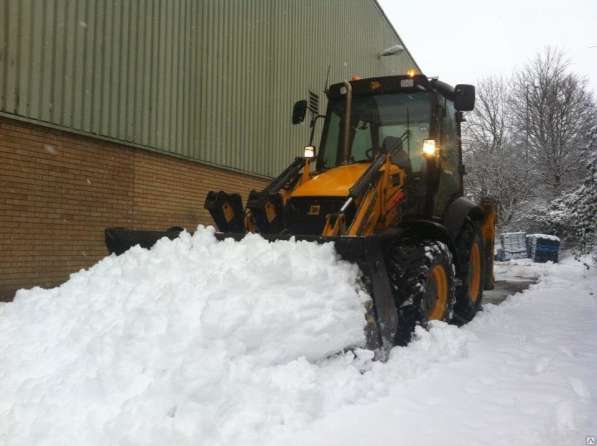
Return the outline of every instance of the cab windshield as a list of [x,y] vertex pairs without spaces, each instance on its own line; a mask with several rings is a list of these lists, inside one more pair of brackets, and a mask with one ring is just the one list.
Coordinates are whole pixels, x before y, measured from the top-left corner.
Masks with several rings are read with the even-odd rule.
[[[430,131],[432,107],[432,98],[429,92],[407,93],[358,96],[353,97],[352,106],[349,154],[347,162],[351,163],[371,160],[384,144],[388,137],[401,138],[403,142],[402,147],[410,160],[410,166],[413,172],[422,172],[427,164],[422,154],[423,140],[430,138]],[[321,147],[322,151],[320,161],[323,168],[330,168],[342,163],[343,138],[345,99],[341,98],[330,103],[329,110],[329,118]]]

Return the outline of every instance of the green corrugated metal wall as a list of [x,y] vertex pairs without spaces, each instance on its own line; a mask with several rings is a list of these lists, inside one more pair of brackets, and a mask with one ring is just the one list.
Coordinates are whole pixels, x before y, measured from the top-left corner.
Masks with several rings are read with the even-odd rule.
[[400,73],[417,66],[408,53],[377,59],[378,51],[400,42],[375,0],[0,0],[0,113],[42,122],[84,133],[96,135],[208,163],[266,176],[274,176],[300,152],[309,132],[305,125],[290,126],[290,112],[293,102],[305,96],[307,88],[322,91],[328,65],[332,65],[330,81],[339,81],[356,73],[364,76]]

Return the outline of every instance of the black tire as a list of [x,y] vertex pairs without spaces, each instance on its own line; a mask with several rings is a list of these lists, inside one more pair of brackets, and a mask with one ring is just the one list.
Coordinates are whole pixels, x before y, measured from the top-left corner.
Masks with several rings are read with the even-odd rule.
[[[478,224],[467,221],[463,227],[459,236],[456,241],[457,263],[459,266],[457,273],[458,283],[456,289],[456,304],[454,310],[454,323],[461,325],[473,319],[477,312],[481,309],[485,277],[484,270],[485,256],[483,242]],[[476,245],[477,251],[478,261],[474,260],[473,250]]]
[[[454,266],[452,256],[448,247],[441,242],[426,240],[404,240],[396,243],[389,247],[386,258],[386,263],[389,277],[399,314],[398,329],[395,341],[396,345],[406,345],[410,340],[417,324],[427,328],[429,318],[448,321],[452,319],[455,300],[455,293]],[[444,304],[440,302],[438,297],[443,286],[438,286],[437,274],[440,269],[445,272],[445,284],[446,290]]]

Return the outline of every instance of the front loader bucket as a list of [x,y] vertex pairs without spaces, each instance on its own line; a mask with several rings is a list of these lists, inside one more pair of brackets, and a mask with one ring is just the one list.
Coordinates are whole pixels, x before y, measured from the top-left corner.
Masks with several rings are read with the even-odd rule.
[[136,245],[149,249],[161,238],[166,237],[172,240],[178,237],[184,228],[177,227],[173,227],[165,231],[130,230],[121,228],[109,228],[105,230],[105,243],[109,253],[114,253],[118,255],[122,254],[130,248]]
[[[268,241],[296,239],[320,243],[334,243],[336,251],[343,260],[358,264],[363,274],[363,280],[373,301],[367,308],[366,321],[366,347],[376,352],[377,359],[386,360],[389,352],[393,346],[398,328],[398,313],[387,273],[383,247],[387,237],[392,238],[395,234],[383,234],[364,237],[358,236],[335,236],[329,237],[306,235],[285,234],[259,234]],[[120,228],[105,229],[105,242],[110,253],[121,254],[132,246],[139,245],[144,248],[150,248],[162,237],[173,239],[177,238],[183,228],[171,228],[166,231],[129,230]],[[223,233],[219,232],[214,235],[220,240],[230,238],[240,240],[247,234],[241,233]]]

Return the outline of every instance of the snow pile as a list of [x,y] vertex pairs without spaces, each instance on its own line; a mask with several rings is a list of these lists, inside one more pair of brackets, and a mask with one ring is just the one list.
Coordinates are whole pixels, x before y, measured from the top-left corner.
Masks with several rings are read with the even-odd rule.
[[14,302],[0,307],[0,444],[86,444],[219,444],[244,443],[243,439],[266,434],[269,428],[308,419],[320,409],[321,399],[313,385],[308,365],[346,347],[364,344],[364,301],[369,298],[358,287],[358,267],[338,260],[332,246],[304,242],[282,241],[270,244],[258,236],[249,236],[240,242],[215,240],[212,228],[200,229],[192,236],[184,232],[177,241],[162,240],[150,251],[136,247],[119,257],[109,256],[90,269],[72,275],[70,280],[57,289],[20,290]]
[[393,349],[388,363],[374,362],[370,351],[361,350],[326,356],[345,345],[362,343],[363,295],[358,291],[356,268],[336,260],[332,247],[286,242],[268,245],[256,236],[242,242],[218,244],[206,230],[191,238],[187,233],[175,242],[163,241],[150,252],[138,248],[118,258],[107,258],[89,271],[77,274],[60,289],[20,292],[17,302],[0,307],[0,444],[179,445],[241,446],[406,444],[411,445],[584,445],[586,436],[597,435],[597,274],[568,259],[559,264],[535,264],[528,260],[507,263],[511,277],[537,275],[541,282],[497,306],[489,305],[470,323],[460,329],[437,321],[428,332],[418,328],[417,339],[408,346]]
[[489,305],[469,324],[459,329],[442,323],[435,323],[429,332],[418,330],[418,339],[405,348],[395,348],[387,365],[377,365],[365,374],[345,383],[346,389],[360,390],[366,403],[347,405],[308,426],[301,433],[290,433],[275,438],[267,445],[296,444],[318,446],[354,446],[366,444],[406,444],[416,446],[441,445],[445,446],[472,445],[587,445],[587,438],[597,434],[597,273],[570,259],[560,264],[538,264],[525,260],[511,262],[509,274],[515,276],[528,274],[531,267],[542,280],[523,293],[512,296],[500,306]]

